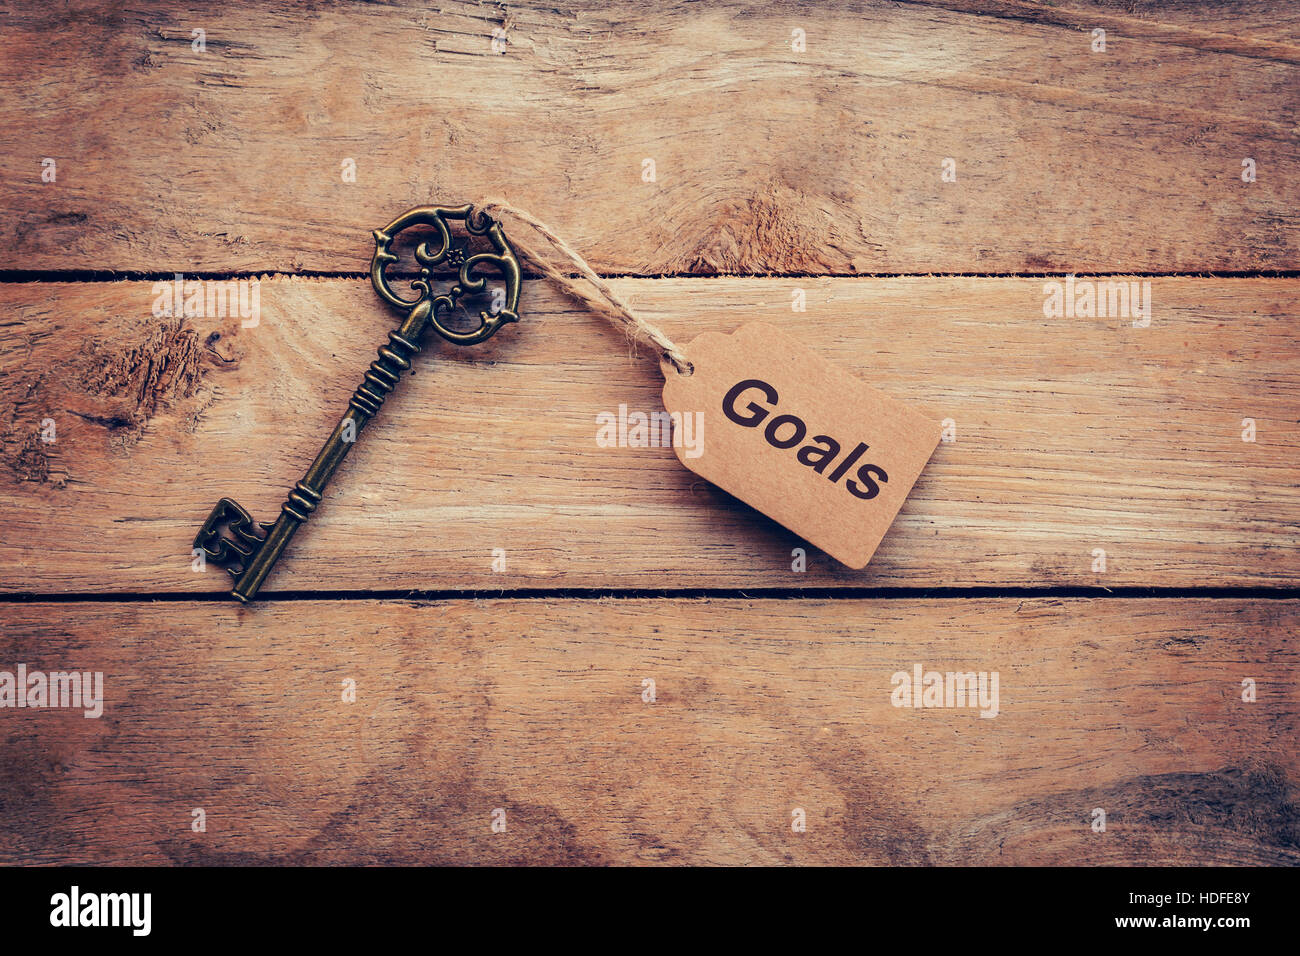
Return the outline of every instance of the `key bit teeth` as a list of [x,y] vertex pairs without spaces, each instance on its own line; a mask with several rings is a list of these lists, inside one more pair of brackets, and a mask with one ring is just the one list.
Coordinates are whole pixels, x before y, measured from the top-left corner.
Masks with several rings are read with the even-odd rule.
[[[233,499],[223,497],[213,508],[195,538],[194,547],[202,549],[209,559],[218,564],[240,563],[245,564],[253,557],[264,541],[264,536],[257,533],[251,515]],[[228,531],[227,535],[222,534],[223,527]],[[237,574],[228,567],[232,574]]]

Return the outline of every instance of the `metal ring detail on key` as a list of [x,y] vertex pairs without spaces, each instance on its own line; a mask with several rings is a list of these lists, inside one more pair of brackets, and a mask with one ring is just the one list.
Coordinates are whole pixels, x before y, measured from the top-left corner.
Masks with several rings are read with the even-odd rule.
[[[396,308],[410,313],[429,302],[428,321],[440,336],[456,344],[469,345],[487,340],[504,324],[518,321],[517,311],[521,281],[519,262],[503,233],[499,222],[471,204],[457,207],[441,206],[416,207],[400,215],[385,227],[373,232],[376,247],[371,264],[371,281],[377,294]],[[458,331],[445,326],[438,316],[452,311],[461,296],[482,293],[490,276],[475,274],[482,266],[495,266],[505,291],[503,308],[496,312],[479,311],[479,326],[467,331]],[[399,259],[391,250],[392,241],[403,231],[417,225],[432,226],[435,231],[435,238],[420,242],[413,251],[421,273],[409,285],[420,294],[414,299],[403,298],[392,289],[385,274],[386,268]],[[433,292],[433,271],[440,265],[458,269],[456,282],[441,295]],[[467,255],[469,237],[486,236],[494,251]],[[454,238],[450,225],[454,221],[463,222],[467,237],[463,241]]]

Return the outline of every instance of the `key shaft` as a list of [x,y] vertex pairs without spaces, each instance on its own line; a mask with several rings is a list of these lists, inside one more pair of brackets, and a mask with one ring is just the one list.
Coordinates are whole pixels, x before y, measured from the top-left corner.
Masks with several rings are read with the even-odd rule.
[[356,443],[364,427],[378,412],[388,394],[392,392],[400,380],[400,374],[410,369],[413,356],[419,351],[419,343],[428,324],[430,305],[426,302],[414,309],[397,329],[389,334],[389,344],[378,349],[379,359],[372,363],[349,403],[349,407],[303,477],[289,493],[281,508],[281,512],[258,551],[237,580],[231,594],[244,604],[252,600],[301,524],[305,523],[321,501],[328,482]]

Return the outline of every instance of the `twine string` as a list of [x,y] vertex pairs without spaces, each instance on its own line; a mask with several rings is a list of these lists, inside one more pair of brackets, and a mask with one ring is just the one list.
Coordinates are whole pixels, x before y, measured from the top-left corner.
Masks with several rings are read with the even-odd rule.
[[524,223],[547,241],[554,251],[563,258],[565,266],[569,267],[598,292],[599,296],[594,295],[556,265],[552,256],[541,254],[529,243],[518,238],[517,231],[507,230],[510,242],[539,271],[572,297],[602,314],[625,333],[634,343],[644,343],[651,346],[680,373],[690,375],[694,368],[684,353],[661,329],[636,315],[628,304],[601,279],[583,257],[549,227],[537,218],[499,198],[488,198],[474,206],[497,219],[504,215]]

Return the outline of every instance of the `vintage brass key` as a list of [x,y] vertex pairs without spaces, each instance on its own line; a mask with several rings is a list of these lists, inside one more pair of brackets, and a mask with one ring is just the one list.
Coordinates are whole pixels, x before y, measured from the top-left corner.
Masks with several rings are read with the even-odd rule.
[[[370,365],[347,410],[304,477],[291,489],[275,523],[260,525],[266,534],[259,534],[249,513],[232,499],[223,497],[209,514],[193,544],[212,561],[225,567],[237,579],[231,594],[243,603],[252,600],[296,531],[321,502],[324,488],[368,421],[377,414],[387,394],[397,385],[401,371],[407,370],[429,325],[446,340],[463,346],[490,338],[503,324],[516,321],[520,284],[520,266],[498,223],[473,205],[454,207],[433,206],[413,208],[373,234],[376,242],[370,273],[375,292],[386,301],[407,314],[400,326],[389,334],[389,343],[378,349],[379,358]],[[434,227],[438,248],[432,248],[432,241],[421,242],[413,251],[421,276],[410,283],[421,294],[413,301],[394,294],[385,276],[386,267],[399,258],[390,251],[394,238],[406,228],[421,224]],[[504,285],[503,307],[494,312],[481,311],[477,328],[459,332],[444,325],[438,314],[451,312],[461,296],[484,292],[488,276],[474,277],[475,270],[484,265],[495,266]],[[455,240],[449,225],[461,220],[469,236],[486,236],[494,251],[468,255],[469,239]],[[434,295],[433,271],[439,264],[459,269],[456,281],[443,295]]]

